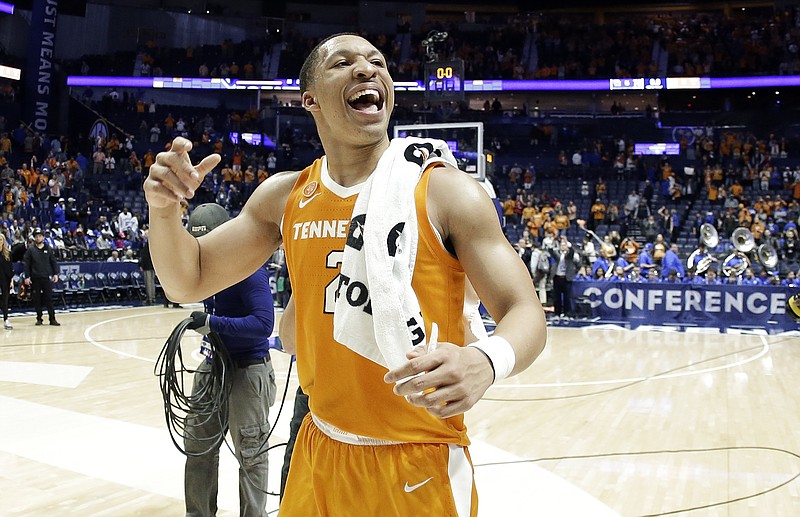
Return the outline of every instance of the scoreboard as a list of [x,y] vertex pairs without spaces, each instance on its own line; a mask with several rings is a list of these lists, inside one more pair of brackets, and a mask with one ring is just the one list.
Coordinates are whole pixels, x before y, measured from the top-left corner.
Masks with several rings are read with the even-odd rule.
[[425,64],[425,96],[427,100],[436,101],[460,101],[464,99],[464,65],[463,60],[457,59],[445,61],[434,61]]

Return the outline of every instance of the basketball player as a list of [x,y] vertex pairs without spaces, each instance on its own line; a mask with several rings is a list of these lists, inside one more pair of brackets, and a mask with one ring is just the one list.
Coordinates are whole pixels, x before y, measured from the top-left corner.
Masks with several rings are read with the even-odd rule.
[[[411,286],[420,304],[426,339],[432,341],[432,323],[438,323],[439,347],[416,348],[406,354],[407,361],[390,370],[333,340],[333,315],[325,310],[340,283],[338,256],[348,243],[348,227],[359,192],[390,148],[387,130],[394,101],[394,87],[383,56],[371,43],[356,35],[337,35],[323,41],[309,55],[301,70],[302,105],[314,118],[326,155],[301,172],[277,173],[259,186],[238,217],[202,238],[194,239],[181,226],[179,201],[192,196],[206,174],[217,165],[221,157],[211,154],[194,167],[189,159],[190,141],[176,137],[170,151],[159,155],[144,186],[150,209],[150,248],[159,277],[172,300],[199,300],[247,277],[284,243],[295,298],[298,371],[302,388],[308,394],[311,410],[298,434],[280,517],[327,515],[418,515],[477,516],[477,499],[463,413],[473,407],[493,382],[525,370],[541,352],[546,341],[545,319],[526,268],[501,231],[492,202],[477,182],[454,167],[435,164],[425,170],[414,192],[419,241]],[[497,324],[494,336],[471,343],[465,342],[462,314],[467,276]],[[298,230],[312,222],[330,222],[342,230],[319,236]]]

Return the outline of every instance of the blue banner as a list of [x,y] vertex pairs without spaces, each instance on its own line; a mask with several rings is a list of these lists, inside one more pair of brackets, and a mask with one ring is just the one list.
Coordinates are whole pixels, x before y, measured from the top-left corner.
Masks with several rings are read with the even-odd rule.
[[23,110],[23,120],[43,135],[48,131],[50,119],[53,115],[54,108],[53,104],[55,83],[54,68],[55,41],[57,24],[58,0],[33,0],[30,31],[28,45],[27,66],[25,70],[25,88]]
[[[131,273],[140,269],[138,262],[116,262],[94,261],[82,261],[78,262],[59,262],[59,276],[66,278],[72,274],[82,275],[88,273],[94,275],[98,273],[103,273],[108,274],[112,272],[120,273],[122,272]],[[277,294],[275,270],[268,268],[269,282],[273,296]],[[24,272],[24,266],[22,262],[17,262],[13,264],[14,273],[18,275]]]
[[571,297],[575,309],[590,309],[591,316],[605,322],[626,322],[632,327],[643,325],[661,325],[730,328],[761,328],[775,331],[797,329],[799,325],[786,314],[786,300],[798,290],[789,287],[685,284],[578,281],[572,283]]
[[[92,274],[103,273],[107,274],[113,272],[119,273],[124,272],[130,273],[139,269],[138,262],[85,262],[59,262],[59,276],[67,276],[71,274]],[[24,266],[22,262],[13,263],[14,274],[21,274],[24,270]]]

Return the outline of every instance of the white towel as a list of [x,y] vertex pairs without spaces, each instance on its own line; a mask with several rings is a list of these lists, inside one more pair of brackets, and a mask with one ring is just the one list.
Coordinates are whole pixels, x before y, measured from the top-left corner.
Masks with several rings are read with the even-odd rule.
[[[423,171],[433,163],[444,163],[457,167],[455,160],[445,141],[410,137],[394,139],[379,161],[375,170],[363,187],[355,203],[341,269],[340,285],[334,312],[334,339],[361,355],[389,369],[393,369],[407,362],[406,355],[414,345],[426,343],[425,330],[418,301],[411,285],[417,251],[418,233],[414,191]],[[365,293],[370,297],[367,303],[362,300]]]

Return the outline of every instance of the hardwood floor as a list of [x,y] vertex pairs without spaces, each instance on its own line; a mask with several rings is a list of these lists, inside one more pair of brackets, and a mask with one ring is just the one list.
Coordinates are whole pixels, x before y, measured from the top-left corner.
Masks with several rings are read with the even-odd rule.
[[[633,331],[597,326],[584,328],[550,328],[547,350],[529,370],[494,387],[466,417],[474,443],[471,448],[480,495],[482,516],[549,515],[637,515],[664,514],[709,505],[688,515],[719,516],[800,516],[800,400],[795,393],[800,371],[800,340],[796,334],[773,336]],[[154,362],[170,330],[193,309],[138,308],[59,314],[62,327],[34,327],[31,315],[11,318],[15,328],[0,335],[0,514],[10,516],[85,516],[182,515],[183,458],[173,445],[166,430]],[[221,451],[220,516],[238,516],[236,464],[230,452]],[[286,441],[296,379],[292,373],[286,405],[276,425],[271,444]],[[280,394],[286,382],[289,356],[272,351]],[[270,486],[277,490],[283,448],[276,448],[270,456]],[[182,343],[187,357],[191,357],[200,340],[187,332]],[[267,508],[275,514],[279,501],[274,497]],[[271,422],[277,417],[278,403],[270,411]]]

